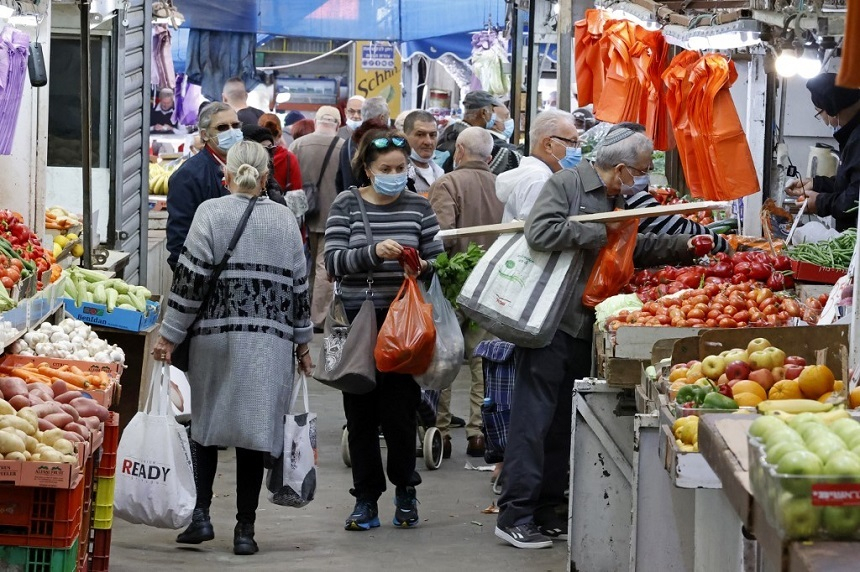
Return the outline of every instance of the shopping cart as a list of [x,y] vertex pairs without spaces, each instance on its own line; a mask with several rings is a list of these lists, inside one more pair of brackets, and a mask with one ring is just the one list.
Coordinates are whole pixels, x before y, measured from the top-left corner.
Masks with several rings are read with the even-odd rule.
[[[485,398],[482,407],[482,415],[485,450],[484,458],[487,463],[500,463],[504,461],[504,454],[506,446],[516,368],[515,344],[500,340],[481,341],[475,349],[474,355],[482,358],[482,363],[485,385]],[[494,491],[500,490],[500,483],[504,469],[502,467],[502,474],[498,475],[494,484]]]

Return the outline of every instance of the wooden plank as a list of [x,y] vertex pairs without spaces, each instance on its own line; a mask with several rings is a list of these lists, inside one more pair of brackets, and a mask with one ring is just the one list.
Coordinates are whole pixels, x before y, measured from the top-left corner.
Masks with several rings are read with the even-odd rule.
[[644,368],[649,365],[648,360],[616,358],[610,358],[606,360],[605,373],[606,384],[612,387],[631,388],[638,386],[640,383],[644,374]]
[[[598,222],[605,223],[620,222],[636,218],[646,218],[677,214],[690,214],[705,210],[730,209],[730,204],[726,202],[712,201],[699,202],[641,208],[571,216],[567,219],[576,222]],[[522,231],[524,227],[524,221],[513,221],[508,223],[478,226],[444,230],[440,231],[437,236],[442,239],[446,239],[487,234],[502,234]]]

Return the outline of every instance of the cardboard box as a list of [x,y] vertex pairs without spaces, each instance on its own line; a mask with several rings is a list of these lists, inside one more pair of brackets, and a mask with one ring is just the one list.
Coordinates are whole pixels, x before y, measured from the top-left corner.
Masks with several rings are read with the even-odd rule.
[[64,365],[75,366],[83,371],[92,373],[105,372],[111,379],[110,385],[104,389],[96,389],[78,390],[83,394],[90,397],[103,406],[109,407],[119,399],[119,379],[125,366],[117,363],[103,363],[37,356],[24,356],[10,353],[3,362],[4,367],[19,367],[33,363],[37,365],[46,364],[50,367],[56,369]]
[[67,314],[74,318],[90,324],[134,332],[146,330],[157,322],[160,309],[159,303],[151,300],[146,303],[147,309],[146,313],[117,308],[109,314],[105,305],[85,302],[80,307],[76,307],[74,300],[64,298],[65,308]]
[[90,443],[77,443],[78,464],[74,465],[66,463],[56,463],[37,461],[0,461],[0,482],[7,482],[20,486],[54,488],[75,488],[82,477],[81,472],[91,451]]

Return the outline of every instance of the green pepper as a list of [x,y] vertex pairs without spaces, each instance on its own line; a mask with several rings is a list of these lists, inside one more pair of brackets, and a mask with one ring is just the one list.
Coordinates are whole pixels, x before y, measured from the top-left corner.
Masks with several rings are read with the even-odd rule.
[[696,402],[699,407],[702,407],[704,401],[707,397],[709,395],[714,391],[713,387],[709,386],[700,386],[696,398]]
[[676,395],[676,403],[680,404],[684,404],[690,402],[697,402],[696,398],[698,394],[701,387],[693,385],[686,385],[680,389]]
[[732,399],[718,392],[710,392],[704,399],[701,406],[706,409],[732,410],[736,410],[739,408],[737,403]]

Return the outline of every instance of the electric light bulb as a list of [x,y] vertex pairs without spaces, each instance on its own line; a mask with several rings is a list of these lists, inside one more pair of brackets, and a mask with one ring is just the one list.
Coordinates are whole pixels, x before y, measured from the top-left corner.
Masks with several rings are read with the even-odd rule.
[[797,62],[797,74],[806,79],[809,79],[816,76],[821,72],[822,64],[814,50],[809,49],[805,49],[803,55]]
[[782,77],[793,77],[798,71],[798,59],[795,54],[785,51],[784,50],[777,58],[775,62],[775,67],[778,75]]

